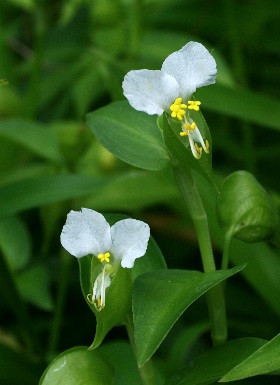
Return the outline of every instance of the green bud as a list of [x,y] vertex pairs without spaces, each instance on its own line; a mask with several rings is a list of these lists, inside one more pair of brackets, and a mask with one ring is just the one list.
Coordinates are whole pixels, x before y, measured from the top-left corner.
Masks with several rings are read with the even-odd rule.
[[225,180],[221,188],[220,194],[217,200],[217,212],[219,221],[222,228],[223,228],[233,236],[245,242],[256,242],[264,240],[273,235],[277,222],[276,211],[272,199],[265,189],[260,185],[253,175],[245,171],[238,171],[229,175]]

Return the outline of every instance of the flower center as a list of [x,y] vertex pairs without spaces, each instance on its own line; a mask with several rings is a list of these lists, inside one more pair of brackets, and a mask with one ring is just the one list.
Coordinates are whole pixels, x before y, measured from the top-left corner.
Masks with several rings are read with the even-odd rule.
[[182,98],[177,98],[174,103],[170,106],[170,110],[172,111],[171,116],[174,118],[176,118],[181,121],[183,118],[182,116],[187,112],[185,111],[188,107],[187,105],[182,103]]
[[201,102],[199,101],[194,101],[190,100],[192,101],[188,101],[188,109],[191,110],[199,111],[199,107],[201,104]]
[[92,290],[92,294],[87,294],[87,299],[90,304],[94,305],[97,311],[101,311],[105,306],[106,289],[110,286],[112,273],[113,274],[114,274],[114,270],[110,264],[105,264],[102,269],[102,272],[96,277]]
[[111,253],[107,252],[103,254],[100,254],[96,257],[102,262],[106,261],[104,262],[109,263],[110,261],[110,254]]
[[187,123],[185,123],[182,125],[184,129],[184,131],[180,132],[180,136],[187,136],[189,132],[189,130],[193,131],[196,127],[196,125],[193,121],[191,124]]
[[201,103],[200,101],[196,101],[190,100],[187,102],[189,104],[187,105],[183,103],[182,102],[182,98],[180,97],[178,97],[170,107],[171,113],[171,117],[176,118],[180,121],[182,121],[187,109],[197,111],[199,111]]

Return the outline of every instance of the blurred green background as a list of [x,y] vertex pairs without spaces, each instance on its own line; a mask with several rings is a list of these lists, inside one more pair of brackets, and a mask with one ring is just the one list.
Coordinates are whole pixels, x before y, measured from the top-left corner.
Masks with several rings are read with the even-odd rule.
[[[123,99],[121,84],[124,76],[131,69],[159,69],[165,57],[191,40],[203,43],[216,58],[218,70],[217,84],[198,91],[195,97],[202,101],[202,111],[210,127],[213,140],[213,167],[218,184],[228,174],[238,169],[249,170],[272,193],[279,210],[280,194],[279,162],[280,154],[280,70],[280,2],[276,0],[172,0],[72,0],[62,1],[2,0],[0,16],[0,78],[8,80],[9,84],[0,88],[0,307],[0,384],[37,384],[44,367],[61,351],[77,345],[90,345],[94,335],[94,318],[84,302],[80,291],[76,261],[62,250],[58,239],[68,211],[85,207],[101,211],[123,212],[149,222],[153,235],[162,249],[170,268],[201,269],[195,233],[170,171],[144,171],[127,165],[113,156],[98,143],[85,123],[85,114],[113,101]],[[280,299],[278,239],[276,235],[272,244],[246,245],[239,243],[234,244],[233,263],[249,262],[249,272],[230,281],[228,291],[230,337],[253,336],[270,339],[279,331]],[[219,264],[223,235],[215,219],[215,196],[207,182],[199,181],[209,215],[216,257]],[[182,334],[186,326],[205,321],[208,312],[202,299],[190,309],[186,321],[183,316],[171,333]],[[210,342],[200,328],[196,339],[186,347],[201,352]],[[158,360],[166,358],[173,334],[158,355]],[[120,327],[109,335],[108,340],[126,336]]]

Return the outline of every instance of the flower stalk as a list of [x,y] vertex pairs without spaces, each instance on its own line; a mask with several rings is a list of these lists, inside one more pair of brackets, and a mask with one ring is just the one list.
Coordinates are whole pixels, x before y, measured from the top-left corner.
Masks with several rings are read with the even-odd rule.
[[[139,372],[143,385],[154,385],[156,384],[155,379],[155,375],[154,370],[151,359],[149,359],[144,365],[139,368],[138,367]],[[134,334],[134,330],[133,317],[132,313],[131,313],[127,315],[125,324],[129,340],[133,351],[136,357],[137,353],[136,352],[136,348]]]
[[[198,190],[194,180],[191,175],[186,173],[179,164],[174,166],[174,171],[178,184],[183,195],[184,199],[193,221],[197,235],[199,247],[201,255],[204,273],[214,272],[216,269],[211,242],[207,216]],[[211,334],[213,345],[218,345],[224,343],[227,338],[227,330],[226,311],[223,284],[218,284],[207,293],[207,297],[208,307],[211,325]]]

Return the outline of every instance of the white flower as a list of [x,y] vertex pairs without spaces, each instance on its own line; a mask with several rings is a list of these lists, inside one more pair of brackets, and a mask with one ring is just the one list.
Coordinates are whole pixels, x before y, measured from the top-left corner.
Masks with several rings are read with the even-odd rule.
[[95,280],[92,290],[92,294],[87,295],[90,303],[94,304],[98,311],[105,307],[105,291],[110,285],[111,281],[111,277],[115,272],[120,263],[123,268],[132,268],[134,264],[135,259],[142,257],[145,253],[150,235],[150,230],[148,225],[141,221],[133,219],[125,219],[117,222],[111,227],[102,214],[90,209],[84,209],[80,212],[71,211],[68,215],[60,237],[62,246],[71,254],[77,258],[92,254],[100,260],[102,270]]
[[[193,154],[196,158],[200,158],[202,152],[202,148],[208,153],[208,141],[204,142],[199,130],[194,121],[185,113],[189,110],[198,111],[201,103],[197,101],[190,100],[197,88],[215,83],[216,75],[216,62],[210,53],[202,44],[194,42],[189,42],[181,49],[168,56],[163,63],[161,70],[154,71],[145,69],[128,72],[123,81],[123,88],[124,94],[133,108],[137,110],[145,112],[151,115],[161,115],[164,111],[170,114],[170,112],[172,117],[182,121],[182,136],[188,135],[191,149]],[[197,146],[198,142],[201,146]]]

